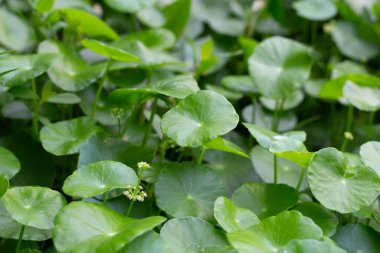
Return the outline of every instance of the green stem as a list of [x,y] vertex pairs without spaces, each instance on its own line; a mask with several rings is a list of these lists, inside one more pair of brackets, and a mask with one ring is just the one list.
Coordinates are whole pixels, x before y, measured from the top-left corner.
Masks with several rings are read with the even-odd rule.
[[200,146],[201,151],[199,156],[197,160],[197,164],[200,164],[198,165],[202,164],[202,163],[204,159],[205,154],[207,150],[208,149],[202,146],[201,148]]
[[283,99],[276,100],[275,107],[275,109],[272,121],[272,131],[275,131],[275,133],[278,129],[282,114],[283,107],[285,102],[285,98],[281,98]]
[[374,120],[376,113],[376,111],[371,111],[373,112],[370,112],[368,125],[367,128],[366,136],[365,140],[367,141],[371,139],[372,138],[373,130]]
[[[351,132],[351,128],[353,119],[353,106],[351,105],[349,105],[348,110],[346,125],[345,132]],[[349,140],[344,134],[344,139],[341,147],[341,151],[344,152],[345,152]]]
[[305,167],[303,167],[301,173],[301,174],[298,181],[296,188],[296,189],[298,192],[302,184],[303,179],[307,168]]
[[[32,131],[36,139],[40,139],[38,137],[39,132],[38,129],[38,113],[40,105],[40,102],[35,101],[34,104],[33,112],[32,125]],[[35,79],[33,77],[32,82],[32,89],[33,93],[37,94],[37,91]]]
[[15,253],[16,251],[16,253],[20,251],[22,240],[25,228],[25,225],[22,225],[18,240],[17,245]]
[[106,206],[107,206],[107,198],[106,193],[107,192],[103,193],[103,205]]
[[105,82],[107,78],[107,76],[108,70],[111,64],[111,60],[110,59],[107,63],[105,70],[101,79],[99,83],[99,84],[96,95],[95,99],[93,103],[92,110],[90,115],[90,119],[93,120],[97,109],[97,105],[100,98],[101,93]]
[[157,108],[157,98],[154,98],[153,102],[150,116],[147,129],[146,129],[142,143],[143,148],[146,144],[148,140],[151,133],[154,118]]
[[278,160],[277,156],[273,154],[274,170],[274,184],[277,184],[278,180]]
[[252,96],[252,116],[251,123],[254,124],[255,124],[256,118],[257,104],[257,100],[255,96]]
[[[133,193],[133,197],[135,197],[137,194],[139,190],[139,187],[141,183],[143,172],[143,170],[140,170],[140,173],[138,178],[138,182]],[[126,216],[130,216],[135,201],[132,199],[130,203],[129,207],[127,211]]]
[[122,131],[121,122],[120,118],[117,118],[118,128],[118,136],[121,137],[122,137]]

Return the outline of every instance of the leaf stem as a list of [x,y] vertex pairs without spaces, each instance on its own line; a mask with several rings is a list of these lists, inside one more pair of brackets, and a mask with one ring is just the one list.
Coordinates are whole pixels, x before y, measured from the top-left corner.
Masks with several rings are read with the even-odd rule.
[[365,140],[367,141],[371,139],[372,138],[373,130],[374,120],[376,113],[376,111],[371,111],[373,112],[370,112],[369,116],[369,120],[367,128],[366,136]]
[[272,131],[275,131],[275,133],[278,129],[281,118],[284,105],[285,101],[285,98],[281,98],[283,99],[277,99],[275,103],[275,109],[274,114],[272,120]]
[[22,240],[24,232],[26,226],[24,225],[22,225],[19,235],[18,241],[17,244],[16,251],[15,251],[16,253],[20,251]]
[[203,146],[199,148],[201,149],[200,154],[197,160],[197,164],[201,165],[204,159],[205,154],[207,150],[207,148],[206,148]]
[[100,98],[101,93],[105,82],[107,78],[107,76],[108,70],[111,64],[111,60],[109,60],[106,65],[105,70],[103,74],[101,79],[100,80],[99,85],[97,90],[95,99],[93,103],[92,110],[90,115],[90,119],[93,120],[96,112],[97,110],[97,105]]
[[147,129],[146,129],[142,143],[143,148],[146,144],[148,140],[151,133],[154,117],[157,110],[157,98],[154,98],[152,105],[152,107],[149,120]]
[[107,206],[107,199],[106,192],[105,192],[102,194],[103,198],[103,205],[106,206]]
[[[135,197],[137,194],[139,190],[139,187],[141,183],[143,172],[143,170],[140,170],[140,175],[139,173],[138,181],[133,193],[133,197]],[[129,217],[132,211],[133,206],[135,201],[132,198],[128,209],[126,213],[127,214],[125,215]]]
[[[32,132],[36,139],[38,140],[39,133],[38,128],[38,113],[40,105],[40,102],[34,101],[33,113],[32,124]],[[37,91],[35,79],[34,77],[32,80],[32,89],[33,93],[37,94]]]
[[[351,128],[353,119],[353,106],[349,104],[348,111],[346,124],[345,133],[348,132],[348,133],[351,132]],[[349,139],[344,134],[344,139],[341,147],[341,151],[344,152],[345,152]]]
[[300,188],[301,187],[304,176],[307,169],[307,167],[302,167],[302,170],[297,184],[296,189],[298,192]]
[[278,159],[276,155],[274,154],[273,154],[274,170],[274,184],[277,184],[278,180]]

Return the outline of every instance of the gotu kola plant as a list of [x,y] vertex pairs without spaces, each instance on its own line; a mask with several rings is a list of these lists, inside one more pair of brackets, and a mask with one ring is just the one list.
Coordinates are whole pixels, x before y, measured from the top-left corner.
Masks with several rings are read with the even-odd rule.
[[197,0],[141,1],[122,0],[89,1],[41,0],[16,1],[4,0],[0,5],[0,252],[167,253],[239,253],[380,252],[379,237],[380,226],[379,131],[377,112],[380,107],[378,65],[380,8],[376,1],[326,0],[264,1]]

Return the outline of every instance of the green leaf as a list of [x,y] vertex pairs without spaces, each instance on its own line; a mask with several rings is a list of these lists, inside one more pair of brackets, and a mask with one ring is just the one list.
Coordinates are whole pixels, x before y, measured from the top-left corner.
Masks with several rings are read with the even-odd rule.
[[[292,91],[285,99],[282,105],[282,110],[289,110],[295,108],[301,104],[305,97],[304,92],[299,89]],[[262,97],[260,97],[259,100],[264,107],[270,110],[275,111],[276,109],[276,104],[278,100],[270,98]]]
[[87,142],[88,138],[94,134],[97,130],[93,126],[93,122],[89,118],[85,117],[78,118],[51,124],[43,127],[40,132],[40,136],[42,144],[45,150],[53,154],[58,156],[78,153],[81,147]]
[[215,217],[224,230],[228,232],[232,232],[244,229],[254,225],[258,224],[260,221],[256,215],[251,211],[247,209],[238,207],[233,204],[228,198],[224,197],[220,197],[215,201],[214,212]]
[[310,239],[306,239],[302,240],[293,240],[286,245],[286,246],[281,248],[278,252],[281,253],[304,253],[308,252],[319,253],[347,253],[346,251],[340,248],[334,244],[330,242],[325,241],[321,241]]
[[293,7],[296,11],[298,15],[309,20],[316,21],[324,21],[329,19],[335,16],[337,12],[337,9],[333,1],[329,0],[298,0],[292,4]]
[[151,6],[154,4],[154,0],[141,0],[137,1],[133,0],[105,0],[105,2],[108,6],[117,11],[127,13],[135,13]]
[[10,151],[6,148],[0,147],[0,175],[4,175],[9,179],[11,178],[18,173],[21,167],[20,163],[16,156]]
[[116,40],[120,38],[115,31],[109,26],[99,18],[85,11],[77,9],[67,9],[59,9],[57,10],[64,18],[68,24],[73,26],[81,33],[86,34],[90,36],[97,37],[104,37],[109,39]]
[[148,147],[144,147],[133,145],[131,143],[123,141],[119,139],[113,138],[103,138],[92,136],[81,148],[80,153],[78,161],[78,167],[89,164],[104,160],[110,160],[117,161],[132,167],[136,166],[137,163],[141,161],[151,161],[153,158],[154,149]]
[[214,220],[213,213],[213,208],[215,200],[220,196],[225,195],[225,186],[219,177],[208,167],[187,162],[188,163],[172,163],[163,170],[158,177],[155,187],[156,202],[158,207],[170,215],[176,217],[192,216],[201,218],[207,220]]
[[243,123],[244,126],[248,129],[250,133],[263,148],[269,149],[276,142],[281,142],[282,140],[290,138],[301,143],[305,141],[306,137],[306,133],[302,131],[294,131],[286,133],[282,135],[265,128],[255,125],[247,123]]
[[109,161],[100,161],[88,165],[82,166],[66,179],[63,185],[63,191],[67,194],[74,197],[93,197],[117,188],[125,188],[128,186],[133,186],[137,185],[137,176],[133,169],[119,162]]
[[251,210],[261,219],[271,216],[275,215],[292,207],[296,205],[298,200],[298,195],[297,191],[293,188],[283,184],[272,184],[252,182],[247,182],[249,183],[245,183],[233,193],[232,198],[233,203],[240,207],[245,208]]
[[36,36],[33,28],[30,23],[11,12],[5,8],[0,8],[0,24],[2,24],[0,27],[0,43],[7,48],[19,51],[24,51],[30,48],[36,41]]
[[[270,183],[273,182],[274,176],[274,155],[262,147],[257,145],[252,149],[251,154],[251,160],[256,172],[264,182]],[[277,160],[277,169],[278,183],[285,184],[294,188],[296,188],[299,179],[301,174],[302,168],[300,165],[294,163],[289,160],[286,160],[279,157]],[[307,181],[305,177],[300,188],[302,190],[307,188]]]
[[321,229],[309,218],[302,216],[298,211],[285,211],[273,217],[270,217],[261,221],[258,225],[253,226],[247,229],[227,234],[227,238],[236,250],[240,253],[273,253],[278,252],[279,248],[288,244],[291,240],[298,239],[321,239],[322,235]]
[[[173,32],[177,39],[181,36],[182,33],[185,28],[187,23],[190,16],[191,8],[191,0],[177,0],[172,3],[168,5],[163,9],[163,13],[166,21],[164,27],[169,30]],[[179,20],[178,17],[182,17]]]
[[90,39],[86,39],[81,41],[82,45],[86,48],[90,49],[90,50],[114,60],[125,62],[139,62],[140,60],[138,57],[130,53],[118,48],[111,46],[108,45],[96,40]]
[[9,182],[7,177],[3,175],[0,174],[0,198],[6,193],[9,187]]
[[45,101],[51,103],[64,104],[76,104],[81,102],[81,98],[76,95],[72,93],[60,93],[50,97]]
[[[14,220],[9,213],[5,207],[2,201],[0,199],[0,237],[4,238],[13,239],[18,239],[21,229],[23,225]],[[28,226],[25,226],[25,228],[23,236],[23,240],[40,241],[48,240],[51,236],[52,230],[40,229]]]
[[48,188],[40,187],[27,186],[25,187],[16,187],[9,189],[2,199],[5,206],[13,219],[24,225],[40,229],[53,229],[54,225],[54,219],[58,212],[67,202],[61,194]]
[[15,70],[0,77],[0,82],[4,85],[10,86],[17,85],[21,85],[26,82],[41,75],[47,71],[59,57],[59,55],[52,53],[48,53],[44,54],[22,55],[13,55],[0,58],[0,72]]
[[45,13],[49,11],[53,8],[54,4],[54,0],[29,0],[29,3],[30,1],[32,6],[38,13],[42,14]]
[[225,87],[234,91],[240,92],[243,93],[257,93],[258,89],[254,84],[250,76],[235,76],[229,75],[231,76],[225,76],[221,81],[224,87]]
[[97,204],[82,202],[72,202],[60,212],[55,221],[55,228],[53,234],[54,245],[59,252],[66,253],[84,253],[107,252],[116,252],[130,242],[139,236],[152,229],[166,220],[165,217],[153,216],[143,219],[132,219],[103,206]]
[[61,42],[51,41],[53,40],[48,40],[42,42],[39,46],[38,53],[55,53],[60,54],[63,56],[54,63],[48,71],[49,78],[56,86],[63,90],[73,92],[77,91],[82,90],[90,85],[96,81],[104,72],[105,68],[105,64],[98,64],[93,66],[86,63],[82,58]]
[[155,28],[157,29],[152,29],[141,31],[134,33],[129,33],[113,44],[114,46],[126,44],[131,43],[136,40],[140,41],[146,46],[151,49],[156,50],[163,50],[168,49],[174,46],[176,41],[175,35],[170,31],[166,29],[162,28]]
[[310,218],[321,228],[325,236],[330,236],[334,235],[338,226],[339,221],[337,216],[331,211],[325,208],[321,205],[317,203],[311,202],[304,202],[296,205],[292,210],[294,210],[298,211],[304,215],[305,216]]
[[154,82],[145,86],[144,88],[128,88],[118,89],[112,92],[110,99],[116,102],[132,104],[140,103],[144,101],[143,99],[157,94],[183,99],[193,93],[199,91],[198,85],[195,79],[191,76],[181,75],[183,76],[176,76]]
[[361,61],[366,61],[376,56],[379,52],[379,47],[371,42],[365,40],[365,39],[361,38],[357,27],[352,23],[345,21],[335,21],[332,36],[335,43],[342,54],[353,59]]
[[349,252],[355,252],[368,253],[379,252],[380,248],[380,234],[371,228],[360,224],[349,224],[339,228],[336,234],[333,238],[336,243]]
[[289,137],[285,137],[273,142],[269,149],[270,152],[280,157],[291,161],[303,167],[307,167],[308,166],[313,155],[313,153],[312,152],[308,152],[304,144],[300,141],[296,139]]
[[360,153],[361,159],[365,165],[373,169],[380,177],[380,142],[372,141],[371,141],[361,145],[360,149]]
[[375,76],[363,73],[359,74],[346,74],[337,78],[331,80],[325,84],[322,88],[320,92],[320,97],[322,98],[333,99],[338,99],[342,97],[343,97],[343,89],[347,81],[351,81],[356,84],[362,86],[372,87],[376,88],[380,88],[380,78],[379,78]]
[[122,250],[121,249],[120,253],[122,252],[126,253],[128,252],[139,253],[168,253],[167,246],[166,244],[160,235],[155,232],[148,232],[134,240],[130,243]]
[[238,155],[243,157],[250,158],[250,157],[243,149],[231,142],[227,140],[220,137],[218,137],[203,145],[205,148],[210,149],[218,150],[234,154]]
[[356,108],[363,111],[376,111],[380,109],[380,90],[379,88],[375,88],[365,87],[359,86],[354,83],[350,81],[347,81],[343,88],[343,92],[344,96],[348,101],[351,104]]
[[316,199],[323,205],[328,208],[343,213],[349,213],[357,211],[363,207],[371,205],[380,193],[380,179],[376,173],[371,169],[365,166],[360,165],[352,168],[349,167],[348,160],[343,153],[333,148],[325,148],[315,153],[310,163],[308,170],[308,178],[311,190]]
[[198,147],[208,142],[217,137],[225,134],[235,128],[238,122],[239,118],[233,106],[229,103],[225,97],[215,92],[209,91],[200,91],[187,97],[164,115],[161,121],[161,126],[162,132],[177,142],[181,146]]
[[188,252],[197,253],[232,253],[234,252],[222,233],[216,229],[210,224],[205,221],[198,218],[190,217],[183,218],[177,218],[169,220],[163,227],[160,232],[161,236],[168,246],[171,252],[180,253],[190,253]]
[[307,79],[308,79],[312,62],[310,49],[302,44],[292,40],[280,37],[272,37],[265,40],[258,45],[249,60],[249,70],[254,82],[261,94],[268,98],[281,99],[287,97],[296,89],[301,88]]

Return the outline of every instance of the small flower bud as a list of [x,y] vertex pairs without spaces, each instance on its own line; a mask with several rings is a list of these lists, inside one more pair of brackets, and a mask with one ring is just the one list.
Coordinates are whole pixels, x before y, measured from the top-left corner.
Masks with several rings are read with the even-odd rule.
[[125,114],[123,109],[121,108],[119,108],[115,107],[117,108],[112,108],[111,111],[112,116],[119,118],[125,117],[124,116]]
[[352,133],[350,132],[344,132],[344,137],[349,140],[353,140],[354,138]]
[[145,170],[150,168],[150,165],[146,162],[142,162],[144,161],[140,162],[137,164],[137,165],[139,169]]

